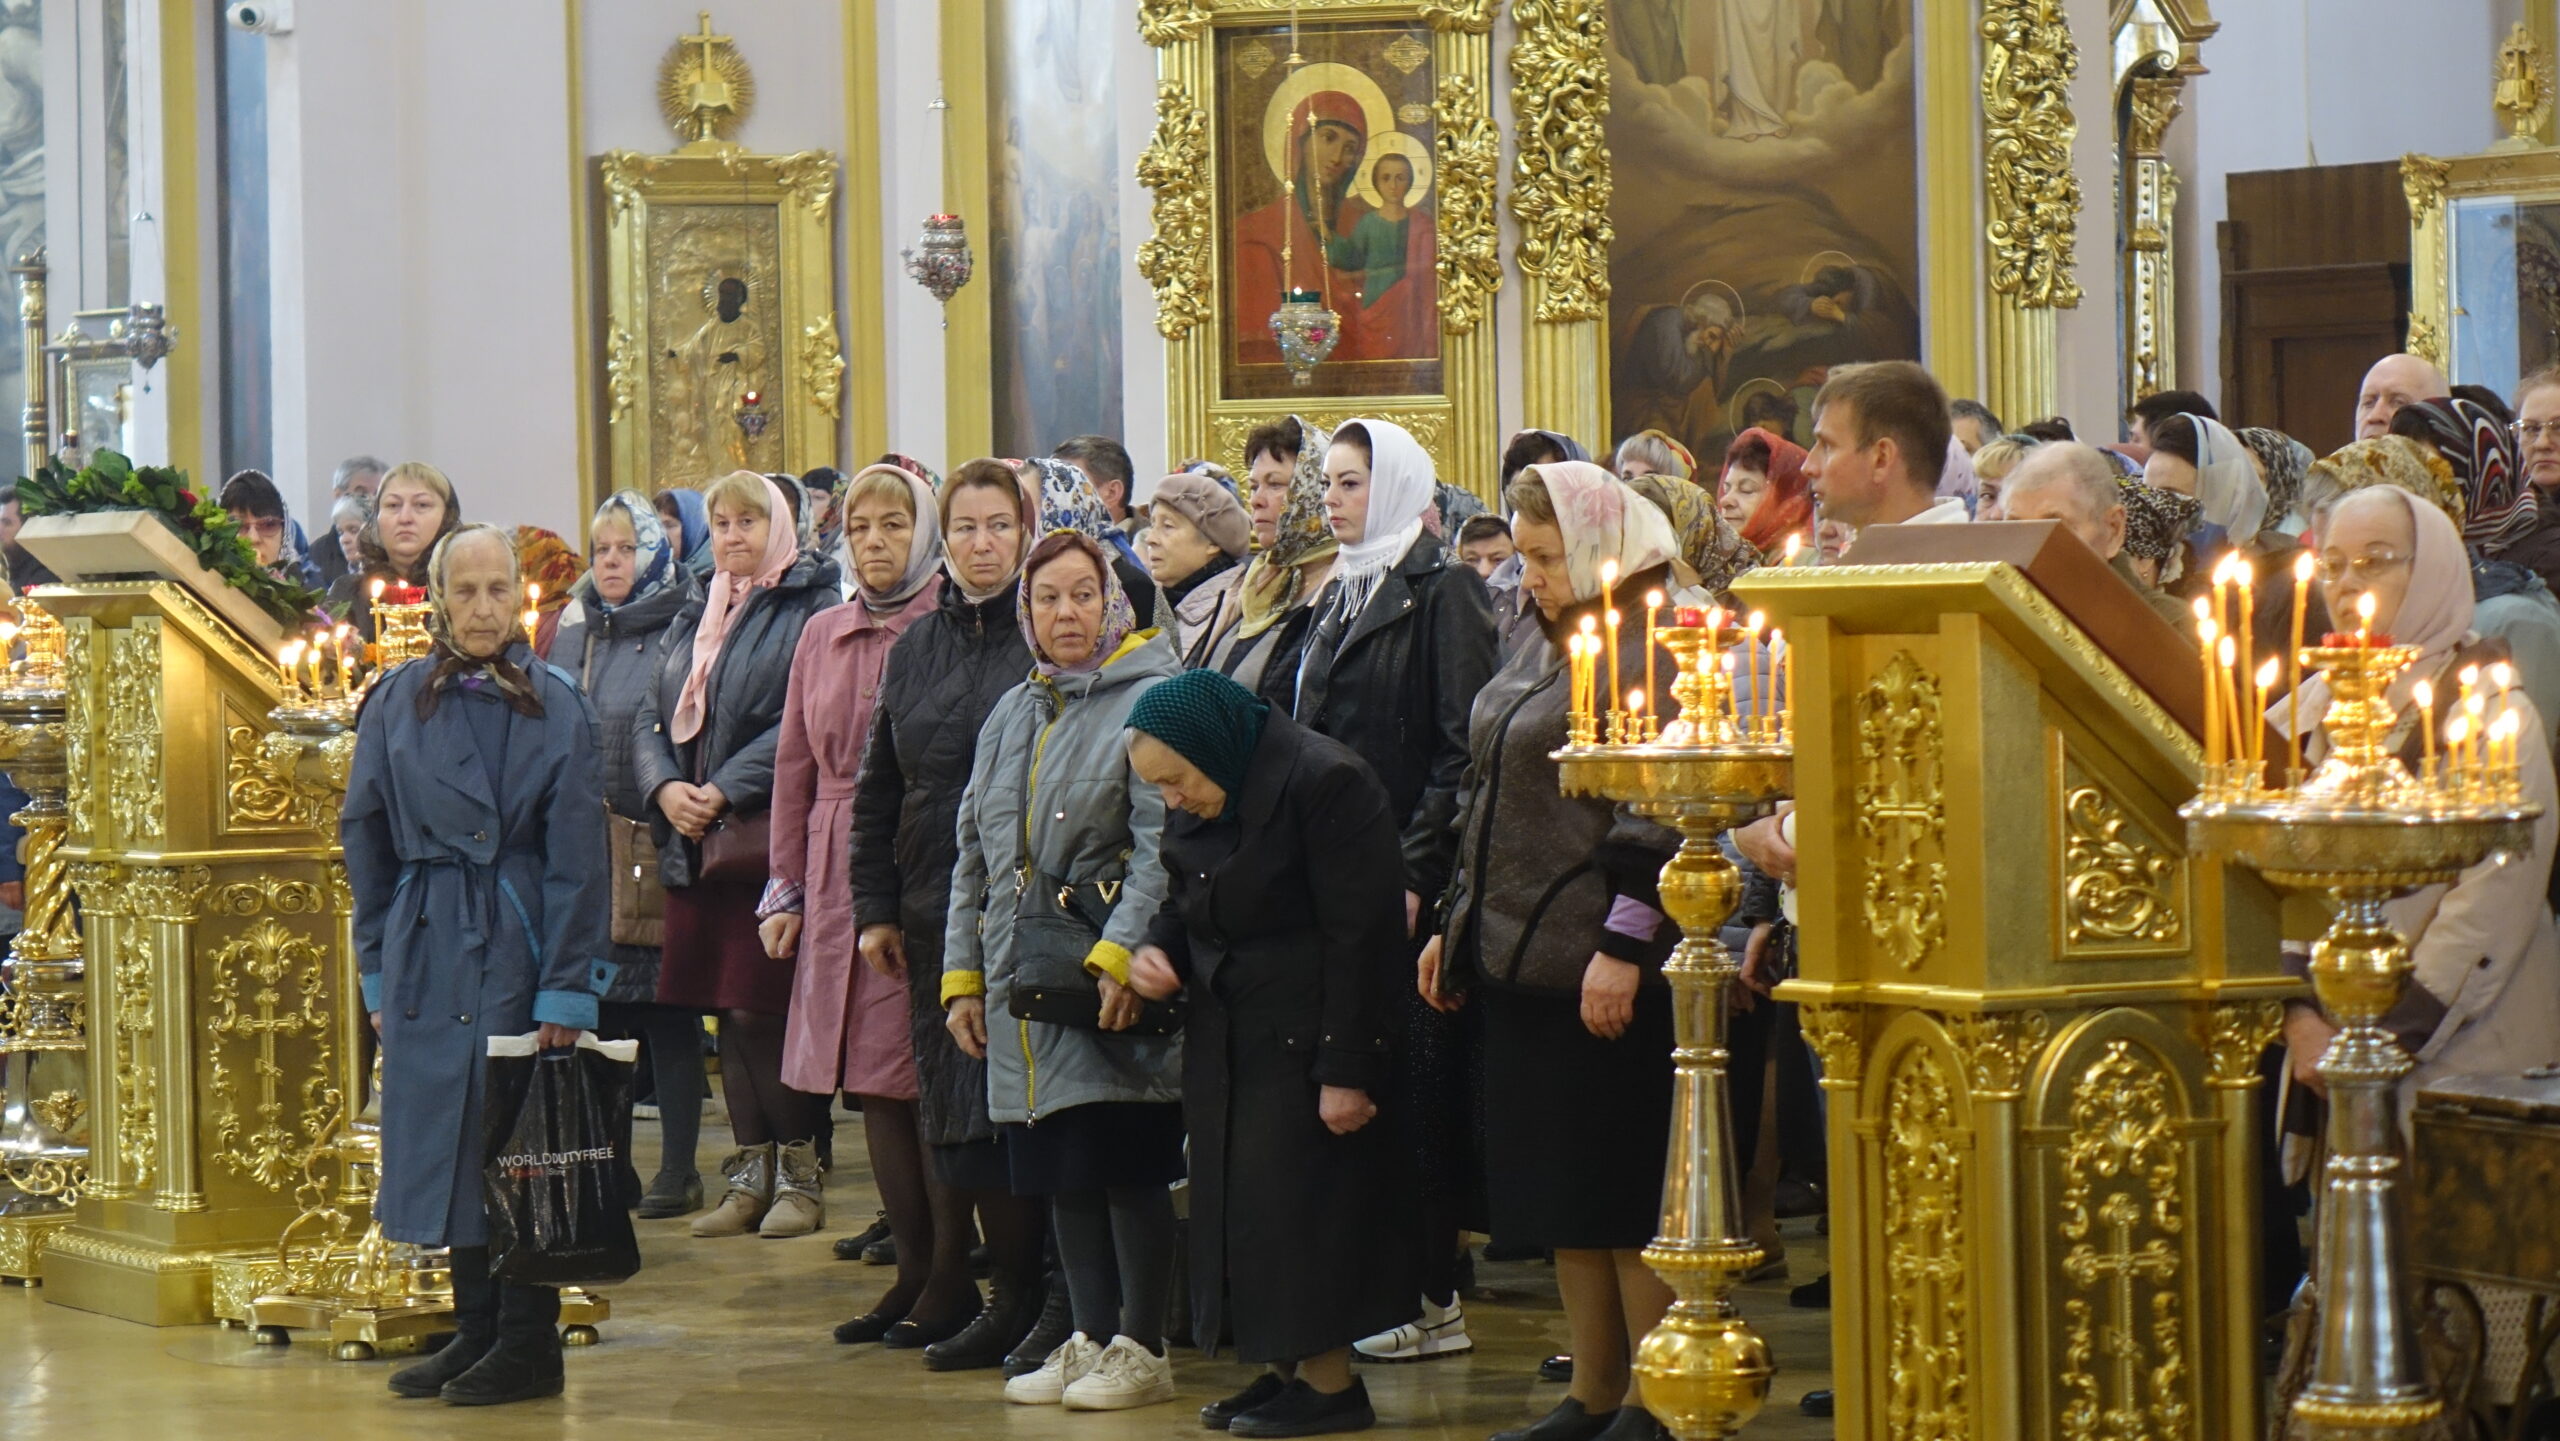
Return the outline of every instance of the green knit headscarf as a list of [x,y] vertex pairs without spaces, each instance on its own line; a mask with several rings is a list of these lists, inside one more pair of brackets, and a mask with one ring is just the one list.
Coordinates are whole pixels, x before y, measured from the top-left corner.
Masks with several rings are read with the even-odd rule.
[[1212,669],[1187,670],[1148,689],[1131,708],[1129,727],[1157,739],[1188,760],[1232,798],[1240,796],[1268,718],[1269,705],[1235,681]]

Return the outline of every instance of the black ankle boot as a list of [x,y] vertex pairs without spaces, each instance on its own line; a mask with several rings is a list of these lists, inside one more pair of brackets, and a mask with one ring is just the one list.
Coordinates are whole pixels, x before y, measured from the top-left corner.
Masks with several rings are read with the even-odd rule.
[[480,1361],[444,1387],[441,1396],[449,1404],[472,1406],[501,1404],[561,1394],[564,1384],[561,1340],[556,1326],[560,1307],[558,1290],[552,1287],[510,1284],[500,1287],[496,1342]]
[[1000,1275],[990,1282],[987,1302],[974,1321],[956,1335],[924,1348],[923,1359],[926,1370],[944,1372],[1000,1367],[1009,1353],[1022,1344],[1042,1315],[1046,1299],[1045,1287],[1035,1284],[1027,1289]]
[[454,1296],[455,1330],[441,1350],[391,1374],[387,1386],[396,1396],[413,1399],[437,1398],[445,1385],[476,1365],[489,1351],[496,1337],[498,1291],[487,1275],[489,1253],[486,1247],[454,1248],[447,1264]]
[[1028,1334],[1003,1358],[1002,1369],[1006,1379],[1012,1379],[1039,1370],[1050,1354],[1067,1341],[1074,1331],[1067,1290],[1061,1276],[1052,1273],[1045,1280],[1046,1297],[1037,1320]]

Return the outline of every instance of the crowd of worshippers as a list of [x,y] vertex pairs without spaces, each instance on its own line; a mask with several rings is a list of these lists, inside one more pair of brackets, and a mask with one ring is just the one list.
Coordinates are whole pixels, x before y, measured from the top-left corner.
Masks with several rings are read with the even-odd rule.
[[[2560,953],[2546,891],[2559,811],[2546,728],[2560,712],[2560,375],[2535,375],[2510,402],[2392,355],[2353,399],[2358,440],[2325,458],[2272,429],[2231,429],[2192,393],[2145,400],[2117,444],[2085,445],[2058,419],[2013,431],[1904,361],[1834,369],[1813,405],[1810,444],[1751,428],[1710,468],[1658,431],[1626,437],[1603,465],[1570,436],[1525,430],[1504,447],[1498,508],[1441,481],[1424,446],[1395,422],[1278,417],[1250,432],[1238,471],[1188,462],[1136,502],[1127,450],[1088,436],[1038,460],[970,459],[941,477],[916,459],[609,498],[527,645],[517,613],[528,564],[559,566],[558,540],[463,524],[455,487],[429,466],[351,462],[337,595],[359,625],[374,577],[426,586],[437,649],[376,686],[363,715],[344,823],[365,988],[385,1054],[382,1224],[394,1240],[452,1248],[458,1338],[390,1382],[400,1394],[482,1402],[557,1392],[556,1293],[490,1280],[474,1153],[482,1037],[595,1028],[643,1039],[663,1160],[630,1203],[703,1239],[801,1236],[825,1225],[836,1098],[857,1114],[882,1217],[835,1252],[895,1266],[833,1339],[914,1352],[925,1369],[1000,1371],[1005,1402],[1110,1411],[1172,1401],[1176,1342],[1263,1368],[1200,1414],[1212,1428],[1271,1438],[1363,1429],[1376,1419],[1357,1365],[1463,1355],[1477,1236],[1488,1259],[1552,1261],[1572,1349],[1540,1367],[1564,1399],[1504,1441],[1655,1441],[1629,1360],[1672,1296],[1639,1257],[1655,1231],[1673,1097],[1669,922],[1656,883],[1680,839],[1655,821],[1557,787],[1569,702],[1562,640],[1604,612],[1603,587],[1713,605],[1752,567],[1837,564],[1872,526],[2050,519],[2122,578],[2122,603],[2174,619],[2230,556],[2254,569],[2259,650],[2281,646],[2306,550],[2324,615],[2374,599],[2372,624],[2421,654],[2395,691],[2500,657],[2517,668],[2527,791],[2543,808],[2534,854],[2400,903],[2416,965],[2401,1037],[2429,1076],[2560,1062]],[[1792,813],[1733,838],[1750,884],[1726,939],[1744,959],[1731,1043],[1737,1153],[1760,1282],[1787,1277],[1781,1220],[1822,1211],[1825,1125],[1813,1057],[1775,987],[1795,970]],[[2308,1132],[2330,1021],[2303,999],[2267,1056],[2269,1131]],[[2283,1311],[2301,1273],[2296,1190],[2270,1184],[2265,1314]],[[707,1176],[695,1162],[709,1017],[733,1145]],[[238,480],[233,495],[279,565],[303,555],[270,485]],[[1646,671],[1646,634],[1631,607],[1616,649],[1619,691]],[[1828,1305],[1825,1276],[1791,1299]]]

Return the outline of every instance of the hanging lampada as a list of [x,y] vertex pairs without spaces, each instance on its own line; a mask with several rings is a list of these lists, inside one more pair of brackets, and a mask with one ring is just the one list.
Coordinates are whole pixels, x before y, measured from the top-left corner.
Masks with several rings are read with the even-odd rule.
[[[1296,181],[1303,142],[1292,116],[1288,153],[1293,158],[1284,182],[1285,221],[1283,231],[1283,289],[1281,303],[1267,321],[1282,360],[1297,387],[1310,386],[1315,370],[1331,355],[1339,340],[1340,318],[1318,290],[1295,288],[1294,237],[1300,209]],[[1292,71],[1306,63],[1298,48],[1297,7],[1292,3],[1290,23],[1290,53],[1286,63]],[[1320,275],[1326,260],[1319,242],[1317,260]]]
[[929,215],[924,223],[915,248],[901,250],[908,275],[944,305],[973,277],[974,261],[962,217],[952,214]]

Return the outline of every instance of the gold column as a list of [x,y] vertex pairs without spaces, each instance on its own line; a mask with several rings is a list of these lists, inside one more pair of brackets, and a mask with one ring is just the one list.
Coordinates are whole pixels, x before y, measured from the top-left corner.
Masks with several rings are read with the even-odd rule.
[[22,425],[26,474],[32,476],[42,469],[51,452],[50,436],[49,373],[45,351],[48,335],[47,304],[47,257],[41,246],[12,264],[9,271],[17,281],[24,381],[24,405]]
[[2122,166],[2125,193],[2125,282],[2121,403],[2124,408],[2176,384],[2174,212],[2179,180],[2161,150],[2166,129],[2182,111],[2183,76],[2173,75],[2133,77],[2126,86],[2131,120]]
[[[944,208],[965,218],[977,233],[983,271],[990,234],[992,191],[990,176],[988,6],[985,0],[942,0],[940,18],[941,93],[949,108],[941,110]],[[961,287],[943,306],[947,469],[991,451],[993,443],[992,283],[982,276],[978,283]]]
[[1606,9],[1603,0],[1513,0],[1517,36],[1510,57],[1516,150],[1509,207],[1521,230],[1514,258],[1524,281],[1523,376],[1526,424],[1576,437],[1596,449],[1609,445],[1605,412],[1609,386],[1608,315],[1612,180],[1604,127],[1609,101]]
[[2071,155],[2077,130],[2068,92],[2080,62],[2061,0],[1985,0],[1979,27],[1983,43],[1981,78],[1989,276],[1987,404],[2014,423],[2055,413],[2059,407],[2056,308],[2076,308],[2082,295],[2073,273],[2081,194]]

